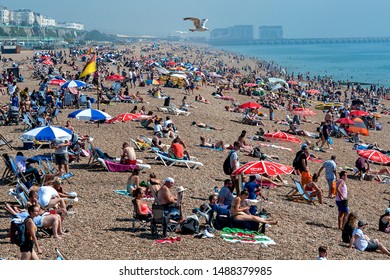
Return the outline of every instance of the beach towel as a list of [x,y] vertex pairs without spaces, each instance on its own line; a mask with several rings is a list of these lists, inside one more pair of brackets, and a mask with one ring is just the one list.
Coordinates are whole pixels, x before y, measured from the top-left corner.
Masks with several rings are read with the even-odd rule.
[[220,99],[231,101],[235,101],[235,98],[230,96],[214,96],[215,98]]
[[235,228],[228,228],[224,227],[220,233],[221,237],[226,241],[234,243],[242,243],[261,244],[265,246],[272,245],[276,245],[276,243],[270,238],[265,235],[260,233],[256,231],[251,231]]
[[286,150],[292,152],[294,151],[290,148],[285,147],[281,146],[273,145],[274,144],[263,143],[259,142],[261,143],[258,143],[258,145],[266,147],[269,147],[279,149]]
[[324,160],[316,158],[308,157],[307,159],[313,162],[322,163],[324,162]]
[[127,165],[114,162],[106,160],[104,160],[105,164],[106,164],[107,168],[110,172],[123,172],[130,171],[134,170],[137,166],[138,165]]
[[114,192],[120,195],[129,196],[131,196],[131,194],[126,191],[128,190],[114,190]]

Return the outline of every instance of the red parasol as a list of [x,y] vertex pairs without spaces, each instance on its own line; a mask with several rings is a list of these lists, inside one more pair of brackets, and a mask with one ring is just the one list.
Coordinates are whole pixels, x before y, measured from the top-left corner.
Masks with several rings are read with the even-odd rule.
[[354,116],[358,116],[356,117],[363,116],[368,116],[369,114],[369,113],[364,111],[358,110],[352,110],[349,115]]
[[270,176],[285,174],[291,174],[294,169],[293,167],[274,162],[262,161],[256,161],[252,162],[249,162],[240,167],[233,172],[232,175],[238,175],[243,174],[247,175],[266,174]]
[[54,62],[49,59],[45,59],[42,63],[42,64],[49,65],[54,65]]
[[352,120],[348,118],[341,118],[337,120],[334,122],[346,125],[353,125],[355,122]]
[[117,117],[111,119],[107,121],[107,123],[120,122],[124,122],[132,120],[136,120],[145,119],[153,117],[153,116],[139,114],[137,113],[125,113],[123,114],[122,114]]
[[359,156],[360,156],[369,160],[373,162],[384,164],[390,163],[390,157],[376,150],[358,150],[357,152]]
[[315,111],[305,108],[297,108],[291,111],[291,113],[295,115],[304,116],[313,116],[317,114]]
[[124,79],[124,77],[120,75],[116,74],[112,75],[108,76],[107,75],[106,80],[113,81],[123,81]]
[[243,104],[242,104],[237,108],[245,109],[243,108],[247,108],[254,109],[263,108],[263,106],[257,103],[253,102],[248,102]]
[[297,144],[301,143],[300,139],[296,137],[293,135],[283,132],[279,132],[268,133],[264,134],[264,138],[266,138],[270,140],[274,140],[288,142],[299,143]]

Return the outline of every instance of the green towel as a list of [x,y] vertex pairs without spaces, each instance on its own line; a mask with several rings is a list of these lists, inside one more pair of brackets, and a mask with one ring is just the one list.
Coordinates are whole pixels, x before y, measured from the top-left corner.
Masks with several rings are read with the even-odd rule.
[[127,190],[114,190],[115,193],[126,196],[130,196],[132,195],[128,193]]

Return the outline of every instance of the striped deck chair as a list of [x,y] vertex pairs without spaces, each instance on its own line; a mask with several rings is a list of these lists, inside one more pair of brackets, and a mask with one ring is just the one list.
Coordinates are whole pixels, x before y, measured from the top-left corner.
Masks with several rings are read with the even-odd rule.
[[287,195],[287,198],[290,200],[297,202],[302,202],[314,205],[317,200],[317,198],[315,197],[310,197],[308,193],[306,192],[298,181],[293,178],[290,178],[293,180],[295,187],[295,188],[290,191]]

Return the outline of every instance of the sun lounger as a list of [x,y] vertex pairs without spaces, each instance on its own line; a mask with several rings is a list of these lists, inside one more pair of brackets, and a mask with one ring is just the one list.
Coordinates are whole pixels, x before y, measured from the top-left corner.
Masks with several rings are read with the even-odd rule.
[[169,112],[168,107],[157,107],[157,109],[160,113],[161,112],[168,114]]
[[150,149],[151,149],[151,148],[150,144],[149,144],[145,142],[138,142],[137,140],[130,138],[130,140],[133,144],[135,148],[139,151],[144,151]]
[[194,161],[193,160],[179,159],[174,159],[169,157],[168,154],[160,152],[156,152],[156,160],[158,159],[162,161],[165,166],[172,166],[176,164],[183,164],[187,166],[187,168],[191,169],[195,169],[201,166],[204,166],[203,163]]

